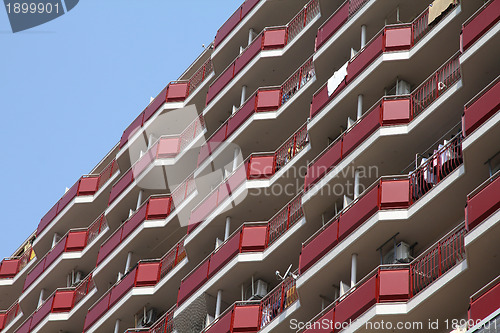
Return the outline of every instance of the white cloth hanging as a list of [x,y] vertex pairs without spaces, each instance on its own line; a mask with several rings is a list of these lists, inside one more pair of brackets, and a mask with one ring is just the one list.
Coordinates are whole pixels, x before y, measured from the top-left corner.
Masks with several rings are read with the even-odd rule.
[[338,87],[340,85],[347,75],[347,68],[349,61],[336,71],[328,81],[327,86],[328,91],[328,95],[331,96],[333,93]]

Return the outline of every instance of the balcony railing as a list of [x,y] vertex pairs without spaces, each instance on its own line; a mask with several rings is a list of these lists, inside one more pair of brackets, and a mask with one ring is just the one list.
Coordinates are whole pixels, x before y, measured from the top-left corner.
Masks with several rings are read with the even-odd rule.
[[248,14],[261,0],[246,0],[231,16],[221,27],[217,32],[214,42],[214,48],[217,48],[220,44],[234,29]]
[[467,202],[465,210],[467,227],[469,231],[480,224],[500,208],[500,171],[498,171],[474,190],[474,191],[467,196]]
[[290,202],[279,212],[267,222],[263,223],[245,223],[239,228],[222,244],[197,266],[181,281],[181,285],[179,289],[177,306],[181,304],[220,270],[231,260],[241,253],[256,252],[262,252],[265,250],[283,235],[304,216],[301,203],[301,196],[299,195]]
[[[186,258],[186,253],[184,247],[184,241],[182,240],[161,258],[157,260],[142,260],[111,288],[96,302],[89,309],[85,319],[84,327],[84,331],[86,331],[121,299],[133,288],[140,287],[149,287],[157,285],[170,271]],[[153,330],[149,332],[163,332]]]
[[[317,114],[336,96],[350,83],[383,53],[393,51],[409,50],[421,40],[423,36],[433,29],[436,25],[425,26],[422,22],[425,21],[425,11],[411,23],[405,24],[389,25],[385,27],[368,42],[354,57],[350,59],[347,65],[347,74],[340,84],[333,91],[329,93],[328,82],[319,89],[313,96],[310,112],[311,119]],[[447,85],[442,87],[447,87],[449,82],[442,82]],[[407,38],[401,38],[401,36],[407,36]]]
[[280,87],[268,87],[258,89],[234,114],[230,116],[208,140],[206,144],[201,147],[198,159],[198,166],[217,150],[222,143],[229,140],[234,132],[249,118],[255,113],[264,112],[276,111],[290,99],[294,95],[308,82],[315,77],[315,68],[311,57]]
[[173,317],[176,306],[174,306],[163,315],[149,328],[131,328],[124,332],[127,333],[134,333],[138,332],[153,333],[174,333],[174,324]]
[[64,313],[69,312],[89,293],[95,288],[94,281],[91,274],[79,284],[75,287],[69,288],[57,289],[52,295],[48,297],[40,307],[14,332],[16,333],[27,333],[32,331],[48,316],[52,313]]
[[213,322],[201,332],[205,333],[236,332],[256,332],[261,330],[268,325],[285,310],[295,303],[299,298],[294,278],[287,278],[269,293],[260,301],[236,302],[225,311]]
[[500,1],[496,0],[491,0],[486,3],[467,20],[462,26],[462,30],[460,38],[461,51],[464,52],[500,20]]
[[352,152],[373,133],[382,126],[389,126],[401,124],[408,124],[427,108],[454,83],[461,77],[460,67],[458,54],[456,54],[409,95],[393,96],[385,96],[379,101],[367,112],[333,142],[309,164],[304,186],[306,191],[309,189]]
[[17,300],[8,310],[4,311],[0,311],[0,332],[12,322],[17,316],[20,312],[19,311],[19,304]]
[[[406,302],[434,282],[440,277],[465,259],[464,237],[465,229],[462,224],[409,264],[381,265],[366,276],[353,287],[327,307],[310,321],[312,326],[316,323],[332,322],[331,330],[339,331],[349,326],[351,322],[359,317],[377,303],[390,302]],[[312,330],[303,330],[302,332],[312,332]]]
[[320,13],[319,4],[319,0],[311,0],[286,26],[265,28],[248,46],[222,73],[211,85],[207,93],[206,104],[207,105],[250,63],[261,51],[266,50],[282,49],[290,43],[301,31],[305,29],[310,22]]
[[165,219],[175,211],[175,205],[179,205],[191,195],[196,189],[194,178],[192,174],[186,180],[175,189],[171,195],[155,195],[151,196],[130,216],[128,220],[123,223],[121,227],[116,230],[101,246],[98,255],[96,267],[100,265],[104,259],[108,257],[117,247],[129,237],[132,232],[136,229],[144,222],[150,220],[161,220]]
[[471,327],[478,324],[486,318],[488,317],[500,308],[500,276],[498,276],[470,297],[470,304],[468,314],[468,321],[469,327]]
[[83,251],[88,245],[92,243],[103,230],[107,230],[108,226],[104,214],[101,214],[87,229],[73,229],[68,231],[57,243],[36,265],[27,275],[25,281],[23,290],[25,290],[29,287],[46,271],[51,267],[54,262],[66,252],[76,252]]
[[205,63],[200,68],[197,72],[195,72],[191,78],[185,81],[178,81],[170,82],[134,121],[124,131],[120,140],[119,149],[123,148],[130,138],[157,112],[164,103],[175,102],[179,102],[183,101],[198,88],[198,87],[213,71],[212,61],[210,56]]
[[32,259],[36,257],[34,251],[31,247],[28,249],[20,256],[4,259],[0,263],[0,279],[13,279]]
[[93,195],[99,191],[119,169],[118,164],[114,159],[99,175],[89,175],[81,177],[63,196],[49,211],[41,220],[37,229],[37,236],[41,234],[44,229],[58,216],[75,197]]
[[158,159],[174,158],[180,153],[200,135],[206,129],[203,116],[200,116],[192,121],[182,133],[178,135],[169,135],[160,137],[132,166],[120,179],[113,184],[108,203],[109,205],[117,199],[134,181],[140,177],[151,164]]
[[360,226],[378,211],[397,208],[408,208],[439,183],[449,174],[463,163],[461,144],[461,137],[459,136],[435,152],[429,160],[407,176],[391,177],[384,177],[377,181],[327,223],[303,244],[300,257],[299,270],[303,273]]

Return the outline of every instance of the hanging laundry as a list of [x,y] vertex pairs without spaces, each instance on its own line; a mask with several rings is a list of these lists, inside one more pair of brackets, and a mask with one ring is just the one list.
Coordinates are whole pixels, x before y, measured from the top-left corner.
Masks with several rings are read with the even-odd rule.
[[429,5],[428,24],[430,24],[444,12],[450,6],[454,4],[455,4],[455,0],[435,0]]
[[339,69],[338,69],[328,81],[327,86],[328,92],[328,94],[330,97],[337,88],[343,81],[347,75],[347,68],[349,61],[348,61]]

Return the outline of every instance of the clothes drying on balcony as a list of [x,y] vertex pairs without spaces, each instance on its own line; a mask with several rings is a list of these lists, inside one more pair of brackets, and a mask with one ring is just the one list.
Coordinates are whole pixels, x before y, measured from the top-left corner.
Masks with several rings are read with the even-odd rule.
[[344,80],[347,75],[347,67],[349,62],[346,62],[342,67],[338,69],[328,81],[327,86],[328,92],[328,94],[330,97],[337,88]]
[[455,4],[456,0],[434,0],[429,6],[428,24],[430,24],[436,19],[451,6]]

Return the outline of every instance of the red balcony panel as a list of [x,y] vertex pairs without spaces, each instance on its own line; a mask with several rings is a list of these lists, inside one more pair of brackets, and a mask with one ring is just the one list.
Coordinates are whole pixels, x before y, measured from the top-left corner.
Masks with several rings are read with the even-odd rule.
[[52,265],[55,260],[61,256],[65,249],[67,236],[66,236],[58,242],[54,248],[50,250],[46,256],[45,262],[44,265],[44,270],[46,270]]
[[134,177],[134,179],[137,179],[151,164],[155,159],[155,153],[157,149],[157,144],[156,146],[149,150],[132,166],[132,170]]
[[229,120],[227,126],[227,133],[226,137],[228,137],[237,129],[255,112],[255,107],[256,97],[255,95],[249,99]]
[[342,141],[340,140],[331,146],[318,160],[314,161],[312,165],[308,167],[307,173],[305,179],[305,185],[306,189],[313,185],[329,171],[339,163],[342,157],[341,153],[342,149]]
[[78,188],[80,180],[78,180],[63,196],[60,200],[58,205],[57,214],[58,214],[76,197],[78,192]]
[[234,258],[239,251],[240,239],[240,235],[239,233],[235,235],[218,249],[216,252],[211,255],[208,275],[210,277],[217,272],[232,259]]
[[495,311],[500,307],[500,284],[498,284],[486,292],[477,299],[471,302],[469,310],[469,320],[473,320],[474,324],[485,318]]
[[259,90],[257,97],[257,106],[256,111],[258,112],[273,111],[277,110],[280,106],[281,98],[281,91],[278,89],[274,90]]
[[45,302],[32,316],[31,324],[30,327],[30,331],[31,331],[50,313],[52,308],[52,304],[54,296],[53,296],[46,300]]
[[344,134],[343,138],[342,153],[342,157],[345,157],[355,149],[373,133],[377,129],[380,127],[380,111],[379,107],[376,107],[363,117],[360,121],[350,128],[348,132]]
[[198,206],[191,212],[189,224],[194,224],[198,223],[203,222],[206,217],[217,207],[218,191],[216,190],[211,194]]
[[380,198],[380,205],[381,209],[407,208],[410,204],[410,179],[391,180],[387,180],[383,179],[381,183],[380,188],[381,193]]
[[10,278],[14,278],[15,276],[18,272],[18,270],[20,259],[15,259],[13,260],[4,260],[1,262],[0,269],[0,279]]
[[269,178],[274,172],[274,156],[252,156],[250,160],[249,173],[249,179],[256,179]]
[[310,108],[310,116],[311,120],[321,109],[323,109],[330,100],[330,98],[328,94],[328,88],[326,84],[321,90],[316,93],[313,97]]
[[219,128],[215,134],[208,141],[210,152],[211,153],[223,142],[224,142],[227,137],[227,124],[225,124],[220,128]]
[[5,329],[5,323],[7,314],[5,313],[1,313],[0,316],[0,329],[1,331],[4,327]]
[[120,142],[120,149],[127,143],[130,137],[131,137],[142,127],[144,119],[145,112],[142,112],[127,128],[123,133]]
[[182,281],[179,289],[178,296],[177,304],[179,305],[183,302],[192,294],[203,284],[207,281],[208,275],[209,261],[207,260],[201,264],[198,268]]
[[211,327],[205,332],[208,333],[229,333],[231,332],[231,328],[232,316],[233,312],[229,311],[221,318]]
[[68,234],[66,243],[65,252],[70,252],[81,251],[85,248],[87,239],[87,232],[85,231],[79,231],[75,232],[71,231]]
[[364,195],[341,215],[339,222],[339,241],[345,238],[375,213],[378,209],[378,185]]
[[338,220],[336,220],[328,226],[304,246],[303,247],[300,256],[300,260],[299,267],[300,273],[303,273],[321,258],[335,246],[337,245],[338,241]]
[[234,193],[239,186],[247,179],[246,166],[246,164],[244,164],[239,167],[236,172],[233,173],[229,178],[226,183],[227,183],[230,193]]
[[137,268],[136,268],[131,271],[116,285],[112,288],[110,295],[109,306],[110,308],[126,294],[129,290],[133,288],[135,280]]
[[163,197],[161,198],[153,198],[149,199],[147,211],[146,220],[165,219],[169,214],[171,210],[172,197]]
[[180,142],[179,138],[164,138],[159,141],[159,144],[157,150],[157,157],[160,158],[164,158],[175,157],[179,152],[179,142]]
[[111,191],[109,201],[109,205],[134,181],[134,174],[131,168],[123,177],[119,179],[117,183],[114,184]]
[[197,166],[198,166],[206,159],[210,156],[211,153],[208,144],[204,144],[200,149],[199,156],[198,154]]
[[94,195],[98,190],[99,181],[99,177],[82,177],[79,184],[78,191],[77,195],[79,196]]
[[341,327],[342,323],[349,323],[350,320],[353,320],[363,313],[376,303],[377,276],[373,276],[350,294],[337,305],[335,311],[335,326]]
[[233,323],[233,332],[257,332],[259,329],[260,305],[251,305],[249,306],[235,306],[234,310]]
[[52,312],[56,313],[63,312],[70,312],[73,306],[73,300],[75,293],[76,292],[72,290],[69,290],[65,291],[56,291],[52,307]]
[[350,83],[359,74],[378,56],[382,53],[383,49],[383,34],[381,34],[370,42],[371,43],[355,57],[349,64],[347,68],[348,76],[347,74],[346,83]]
[[101,246],[99,250],[97,261],[97,265],[99,265],[113,250],[117,247],[121,240],[121,236],[123,229],[124,228],[120,228],[107,240]]
[[409,97],[404,99],[394,99],[384,100],[382,106],[382,123],[385,125],[402,124],[406,124],[410,121],[411,113],[411,107]]
[[107,293],[98,303],[88,310],[88,312],[85,318],[84,325],[84,331],[85,331],[95,323],[109,308],[109,304],[111,293]]
[[145,122],[151,118],[156,112],[166,101],[166,96],[167,94],[168,84],[154,99],[145,109],[143,112],[144,114],[143,122]]
[[263,38],[260,34],[245,50],[235,61],[234,66],[234,76],[235,76],[261,51],[262,47],[262,42]]
[[462,39],[462,50],[466,50],[497,22],[500,18],[500,0],[494,0],[486,7],[474,18],[463,27],[461,41]]
[[500,176],[491,183],[483,189],[478,193],[468,200],[467,205],[467,223],[468,231],[475,227],[483,221],[490,215],[500,208]]
[[409,278],[410,274],[408,269],[401,269],[399,270],[381,270],[379,273],[379,295],[381,303],[382,302],[407,301],[410,297],[410,283]]
[[37,235],[40,235],[43,230],[49,225],[56,216],[58,212],[58,208],[59,202],[58,202],[51,208],[41,220],[38,226],[37,231]]
[[214,42],[214,48],[218,48],[217,47],[231,32],[238,24],[240,22],[242,15],[242,9],[240,6],[233,14],[221,27],[217,32]]
[[27,289],[43,272],[46,258],[45,256],[40,262],[38,262],[36,266],[27,274],[24,285],[23,291]]
[[385,51],[394,51],[409,50],[412,45],[412,29],[410,25],[409,27],[386,28],[385,33]]
[[145,221],[146,217],[147,208],[147,204],[145,204],[140,207],[138,211],[137,211],[132,215],[130,219],[123,224],[122,229],[121,241],[122,241],[128,237],[137,227]]
[[140,263],[137,268],[135,284],[136,287],[149,286],[154,286],[158,282],[160,274],[160,262],[154,262],[150,263]]
[[[484,123],[493,115],[500,110],[500,98],[497,96],[500,96],[500,79],[498,82],[488,90],[481,96],[471,105],[465,109],[463,121],[465,131],[464,135],[469,135],[476,129]],[[500,1],[496,2],[500,3]]]
[[264,31],[264,35],[262,47],[265,50],[279,49],[284,47],[286,44],[286,29],[284,28],[282,29],[278,29],[268,30]]
[[267,226],[244,226],[243,231],[241,243],[241,252],[260,252],[265,250],[266,244],[267,230]]
[[168,102],[175,102],[182,101],[186,99],[188,95],[188,83],[170,83],[168,87],[166,98],[167,103]]
[[232,79],[234,76],[235,65],[233,63],[213,82],[209,88],[207,93],[206,104],[208,105],[220,92]]
[[261,1],[259,0],[246,0],[241,7],[242,8],[241,19],[242,19]]
[[28,333],[30,332],[30,328],[32,319],[32,317],[29,317],[27,321],[22,324],[15,332],[16,333]]
[[[333,333],[333,330],[329,328],[334,328],[330,324],[334,319],[334,314],[335,308],[332,308],[332,309],[322,316],[312,324],[312,328],[305,330],[304,333]],[[327,323],[326,325],[324,324]]]
[[319,29],[318,29],[316,41],[316,50],[320,48],[347,20],[349,15],[349,1],[346,1],[343,6],[339,8],[331,18]]

